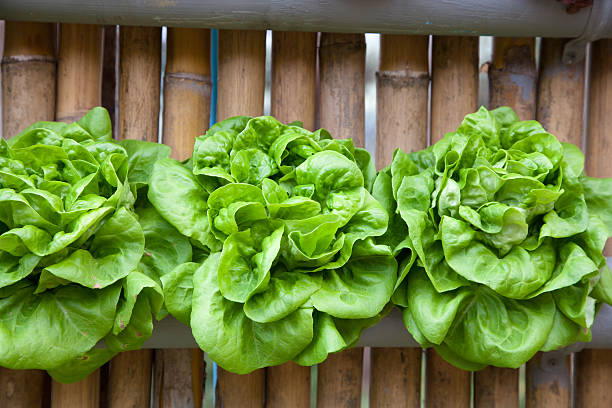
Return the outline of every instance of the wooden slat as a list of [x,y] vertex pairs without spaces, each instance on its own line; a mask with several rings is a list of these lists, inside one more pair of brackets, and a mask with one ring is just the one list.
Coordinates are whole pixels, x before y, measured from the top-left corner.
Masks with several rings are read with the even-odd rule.
[[[159,103],[161,58],[161,29],[153,27],[131,27],[125,26],[120,28],[119,41],[118,126],[118,139],[135,139],[158,142]],[[108,378],[108,406],[113,408],[150,406],[150,399],[153,352],[149,348],[121,353],[111,360]],[[131,381],[124,381],[127,377]]]
[[117,91],[117,44],[117,26],[113,25],[104,26],[103,68],[102,66],[102,98],[101,96],[102,105],[109,113],[113,127],[113,135],[117,135],[116,128],[116,119],[115,115]]
[[[297,120],[302,121],[305,128],[314,130],[315,120],[316,56],[317,33],[279,32],[273,32],[271,95],[271,115],[285,123]],[[279,366],[266,368],[266,406],[279,408],[290,406],[298,408],[310,408],[310,392],[311,382],[310,367],[303,367],[290,362]]]
[[366,48],[364,34],[349,34],[321,33],[319,56],[320,90],[319,119],[320,125],[330,131],[334,138],[352,138],[356,146],[364,147],[365,143],[364,125],[365,59]]
[[372,348],[371,354],[372,356],[370,396],[370,407],[420,407],[421,399],[421,348]]
[[396,148],[400,148],[406,152],[418,150],[427,147],[427,113],[429,80],[428,57],[428,48],[429,40],[428,36],[388,35],[382,35],[380,47],[380,66],[377,75],[377,127],[376,164],[379,169],[384,167],[391,163],[393,153]]
[[541,43],[540,64],[540,71],[538,80],[537,113],[536,119],[543,125],[546,130],[553,134],[562,141],[573,143],[578,146],[582,145],[583,106],[584,100],[584,60],[568,65],[561,62],[563,47],[568,40],[562,39],[544,38]]
[[[56,120],[60,121],[71,122],[79,119],[92,108],[101,104],[102,63],[103,53],[103,28],[97,25],[61,24],[58,59]],[[54,381],[52,385],[52,407],[77,407],[98,407],[100,395],[100,372],[97,370],[87,378],[74,384],[61,384]]]
[[239,115],[259,116],[263,114],[263,106],[265,82],[265,47],[266,31],[230,30],[220,30],[218,42],[218,86],[217,109],[217,120],[220,121],[232,116]]
[[[428,36],[381,35],[380,64],[377,76],[377,123],[376,164],[379,169],[391,163],[393,151],[398,147],[405,151],[412,151],[425,148],[427,144],[427,118],[429,77],[428,68],[428,44],[429,40]],[[421,391],[421,348],[371,348],[371,372],[370,405],[374,407],[420,407]]]
[[55,117],[56,71],[55,42],[55,29],[56,25],[44,23],[27,23],[7,21],[5,27],[5,42],[2,63],[3,121],[2,119],[3,136],[7,139],[17,134],[30,124],[40,120],[51,120]]
[[[161,140],[172,148],[172,157],[182,160],[191,156],[195,137],[205,132],[209,125],[211,96],[210,61],[210,31],[206,29],[168,28],[167,39],[167,58],[164,88],[163,134]],[[205,373],[205,365],[202,351],[198,349],[165,349],[155,351],[155,364],[153,406],[159,408],[179,406],[184,407],[202,407]],[[147,127],[154,129],[155,125],[151,122]]]
[[[536,84],[537,80],[535,61],[535,38],[496,38],[493,41],[493,59],[491,68],[489,70],[490,94],[489,107],[509,106],[514,109],[521,120],[535,119]],[[515,369],[492,367],[488,367],[474,374],[474,398],[476,407],[516,407],[519,401],[518,386],[519,371]]]
[[496,37],[493,41],[493,60],[489,72],[490,92],[489,108],[495,108],[502,106],[509,106],[513,108],[521,120],[534,119],[535,111],[537,75],[535,61],[535,38],[500,38]]
[[[364,109],[365,49],[365,36],[361,34],[347,34],[321,33],[319,53],[320,96],[319,126],[328,129],[334,138],[352,138],[356,146],[363,147],[365,142]],[[322,408],[339,406],[348,407],[356,407],[360,405],[363,364],[363,348],[355,348],[328,356],[327,360],[318,366],[317,397],[317,406]]]
[[[265,31],[248,31],[220,30],[218,44],[219,53],[218,80],[217,117],[218,121],[237,115],[261,116],[263,112],[263,106],[265,82]],[[260,407],[264,405],[265,370],[261,369],[246,375],[237,375],[226,371],[219,367],[216,403],[217,407]]]
[[[432,78],[431,101],[431,144],[441,139],[445,133],[456,130],[466,114],[476,111],[478,100],[478,37],[442,37],[434,36],[432,46]],[[426,369],[427,375],[425,396],[428,407],[470,407],[471,373],[454,367],[444,361],[434,350],[430,349],[427,353]]]
[[[53,120],[55,112],[55,77],[56,73],[54,40],[56,25],[44,23],[24,23],[7,21],[5,25],[4,40],[4,52],[2,62],[2,94],[3,98],[2,121],[3,137],[7,139],[17,134],[30,124],[40,120]],[[43,370],[11,370],[0,367],[0,407],[40,407],[48,405],[49,378]]]
[[[550,132],[563,141],[570,142],[580,147],[582,143],[582,137],[584,85],[584,60],[567,66],[562,61],[563,47],[568,40],[544,38],[541,47],[540,71],[538,81],[537,110],[536,119]],[[539,353],[527,363],[526,378],[526,404],[527,408],[548,407],[571,407],[571,359],[569,355],[563,358],[544,358],[543,353]]]
[[471,113],[476,110],[478,102],[478,37],[442,37],[434,36],[432,47],[432,84],[431,107],[431,142],[434,143],[442,138],[445,133],[456,130],[466,114]]
[[[609,140],[612,123],[612,62],[612,39],[597,40],[592,45],[592,59],[589,96],[589,107],[586,166],[588,175],[596,177],[612,177],[612,145]],[[577,355],[576,386],[576,407],[607,407],[612,406],[612,394],[610,390],[609,379],[612,375],[612,350],[585,350]],[[612,256],[612,249],[609,242],[604,251],[605,256]]]

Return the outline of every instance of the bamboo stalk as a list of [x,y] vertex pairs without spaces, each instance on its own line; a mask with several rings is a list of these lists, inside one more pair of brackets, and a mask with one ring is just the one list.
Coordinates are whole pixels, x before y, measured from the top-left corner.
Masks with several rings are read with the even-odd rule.
[[[382,35],[380,49],[380,66],[377,75],[377,128],[376,159],[377,167],[381,168],[391,163],[393,151],[398,147],[405,151],[412,151],[425,148],[427,144],[427,118],[429,78],[428,65],[428,43],[430,39],[426,36]],[[370,405],[376,407],[419,407],[421,391],[421,348],[372,348],[371,354],[372,358],[370,396]]]
[[[217,119],[221,120],[237,115],[259,116],[263,114],[263,107],[265,80],[265,31],[246,31],[220,30],[218,46],[219,50]],[[264,405],[265,370],[261,369],[246,375],[237,375],[218,368],[218,385],[216,395],[216,407],[260,407]]]
[[422,350],[418,348],[372,348],[371,384],[370,389],[370,407],[420,407],[421,401],[421,358]]
[[[44,23],[27,23],[7,21],[4,28],[4,52],[2,62],[2,135],[7,139],[17,134],[30,124],[40,120],[53,120],[55,111],[55,77],[56,73],[55,56],[55,25]],[[48,405],[50,379],[43,370],[11,370],[0,367],[0,407],[40,407]]]
[[[169,28],[167,38],[167,58],[164,89],[163,133],[162,138],[163,142],[172,148],[172,157],[182,160],[192,155],[194,138],[205,132],[209,125],[211,96],[210,65],[210,31],[205,29]],[[157,408],[170,407],[202,407],[205,375],[205,366],[203,352],[198,349],[165,349],[155,351],[154,395],[153,406]],[[141,124],[152,140],[156,125],[151,121]],[[125,122],[124,128],[129,130],[129,125]]]
[[[316,49],[317,33],[273,32],[271,96],[271,114],[281,121],[286,122],[297,120],[302,121],[305,128],[314,130],[315,122],[316,58]],[[291,362],[279,366],[266,368],[266,407],[285,407],[289,406],[306,408],[310,407],[310,392],[311,382],[310,367],[304,367]]]
[[252,31],[220,30],[218,43],[219,55],[217,114],[218,121],[237,115],[259,116],[263,114],[263,106],[265,82],[265,31]]
[[317,33],[295,32],[273,32],[271,95],[271,115],[282,121],[289,122],[296,120],[302,121],[305,128],[314,131],[315,123],[316,60],[316,51]]
[[186,159],[192,154],[195,137],[202,134],[209,127],[211,95],[210,62],[210,30],[179,28],[169,28],[167,39],[167,60],[165,76],[163,129],[163,142],[171,147],[173,156],[180,160]]
[[584,100],[584,61],[568,65],[561,61],[564,44],[569,40],[563,39],[544,38],[541,45],[540,70],[538,81],[537,110],[537,120],[542,123],[545,129],[563,141],[572,143],[580,147],[582,144],[583,106]]
[[521,120],[533,119],[535,115],[535,110],[537,75],[535,61],[535,38],[505,38],[495,37],[493,43],[493,61],[489,71],[490,93],[489,108],[496,108],[500,106],[509,106],[513,108]]
[[[57,88],[56,120],[70,122],[77,120],[92,108],[101,104],[102,61],[103,51],[103,31],[102,26],[74,24],[60,24],[60,31]],[[87,378],[77,383],[71,384],[62,384],[52,381],[52,407],[98,407],[100,396],[100,371],[97,370]]]
[[[535,63],[535,38],[499,38],[495,37],[493,43],[493,60],[491,69],[489,70],[490,92],[489,107],[494,108],[501,106],[511,106],[522,120],[535,119],[535,108],[537,75]],[[518,388],[519,372],[515,369],[494,367],[490,366],[474,374],[474,383],[475,407],[483,406],[516,407],[519,401]]]
[[434,36],[432,46],[432,83],[431,106],[431,142],[434,143],[442,138],[445,133],[455,131],[458,127],[466,114],[471,113],[476,110],[478,102],[478,37],[442,37]]
[[[572,143],[578,146],[582,146],[582,130],[583,118],[582,107],[584,95],[584,61],[569,65],[562,63],[562,54],[566,39],[554,39],[546,38],[542,40],[540,71],[538,80],[537,109],[536,119],[541,122],[545,129],[555,135],[561,140]],[[571,360],[570,356],[560,359],[545,358],[539,353],[527,363],[526,380],[526,404],[527,408],[546,407],[571,407]]]
[[[440,37],[434,36],[432,46],[432,79],[431,102],[431,143],[438,141],[448,132],[455,131],[460,124],[466,114],[473,112],[477,108],[478,96],[478,37]],[[435,407],[453,406],[458,407],[470,407],[471,373],[454,367],[444,361],[434,350],[430,348],[426,355],[427,372],[426,389],[426,399],[428,406]]]
[[103,31],[102,26],[74,24],[61,24],[58,66],[57,91],[56,120],[60,121],[71,122],[79,119],[93,107],[101,104],[102,61],[103,53]]
[[[119,36],[119,52],[118,139],[135,139],[158,142],[159,103],[161,60],[161,29],[156,27],[137,27],[121,26]],[[142,349],[120,353],[111,360],[108,378],[108,407],[132,407],[149,406],[150,400],[153,350]],[[126,382],[127,377],[130,381]]]
[[378,169],[382,168],[391,163],[394,148],[400,148],[406,152],[424,149],[427,145],[427,115],[429,80],[428,57],[428,46],[429,40],[427,36],[389,35],[382,35],[380,47],[380,66],[377,75],[377,129],[376,162]]
[[[612,124],[612,118],[610,114],[612,110],[612,39],[597,40],[592,45],[592,59],[589,96],[589,106],[586,165],[588,175],[596,177],[610,177],[612,173],[612,162],[610,158],[612,151],[612,146],[609,142],[608,134]],[[577,355],[577,372],[576,407],[612,406],[612,395],[609,391],[609,379],[612,374],[612,350],[585,350]],[[604,251],[605,256],[612,256],[612,249],[609,242]]]
[[[357,147],[363,147],[365,142],[364,115],[365,39],[364,34],[343,34],[321,33],[319,55],[320,81],[319,125],[329,130],[333,137],[338,138],[352,137]],[[329,355],[326,361],[318,365],[317,407],[358,406],[361,399],[361,393],[363,362],[363,348],[356,348]]]
[[365,73],[365,38],[363,34],[349,34],[321,33],[319,54],[320,94],[320,102],[319,119],[321,126],[329,130],[334,138],[352,138],[356,146],[364,147],[365,143],[364,125]]
[[55,45],[55,25],[44,23],[27,23],[7,21],[5,27],[5,35],[4,52],[2,63],[3,120],[2,124],[3,136],[7,139],[17,134],[30,124],[40,120],[53,120],[55,113],[55,78],[56,74]]

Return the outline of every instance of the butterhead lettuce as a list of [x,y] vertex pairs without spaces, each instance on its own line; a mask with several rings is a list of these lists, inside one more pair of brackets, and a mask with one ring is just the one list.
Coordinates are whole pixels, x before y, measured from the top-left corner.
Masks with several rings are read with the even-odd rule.
[[[148,174],[154,161],[169,154],[169,148],[157,144],[130,141],[122,145],[112,140],[110,118],[104,108],[94,108],[76,123],[38,122],[7,141],[0,140],[0,366],[16,369],[46,369],[58,381],[68,382],[77,381],[121,351],[139,348],[152,331],[152,314],[161,318],[163,298],[159,277],[147,270],[157,263],[148,259],[159,252],[153,248],[157,234],[149,231],[160,223],[168,225],[146,204],[136,211],[134,205],[139,189],[148,183]],[[175,231],[179,241],[183,237]]]
[[319,363],[330,354],[355,344],[364,328],[374,324],[384,314],[395,284],[397,265],[389,247],[373,242],[387,230],[388,217],[386,211],[369,192],[376,172],[367,151],[354,147],[351,140],[333,140],[325,130],[307,131],[297,124],[284,125],[272,117],[249,117],[239,116],[217,123],[204,135],[196,139],[192,158],[186,163],[164,158],[156,163],[148,194],[149,199],[162,217],[192,241],[195,261],[182,264],[161,278],[169,312],[191,327],[197,343],[223,368],[240,374],[292,360],[304,365]]
[[584,158],[578,147],[560,142],[536,121],[520,121],[510,108],[504,107],[489,111],[484,108],[467,116],[458,129],[427,149],[413,153],[395,152],[392,163],[379,173],[372,192],[390,214],[389,230],[378,242],[392,247],[400,265],[398,282],[392,300],[402,309],[405,326],[423,347],[434,347],[443,358],[462,369],[475,370],[486,366],[519,367],[540,350],[553,350],[577,341],[590,341],[590,329],[600,304],[611,300],[611,275],[602,253],[606,240],[612,233],[612,179],[589,178],[583,172]]

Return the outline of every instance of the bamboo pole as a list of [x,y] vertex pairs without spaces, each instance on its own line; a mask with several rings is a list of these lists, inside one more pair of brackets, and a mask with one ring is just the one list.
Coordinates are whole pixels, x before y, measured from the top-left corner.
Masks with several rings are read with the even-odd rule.
[[442,138],[445,133],[455,131],[458,127],[466,114],[471,113],[476,110],[478,102],[478,37],[442,37],[434,36],[432,46],[432,83],[431,106],[431,142],[434,143]]
[[361,34],[349,34],[321,33],[319,55],[320,79],[320,102],[319,119],[321,126],[329,130],[334,138],[353,138],[356,146],[364,147],[365,143],[364,125],[365,71],[365,36]]
[[521,120],[533,119],[535,115],[536,89],[537,75],[535,61],[535,38],[511,38],[495,37],[493,43],[493,60],[489,71],[490,93],[489,108],[496,108],[500,106],[509,106],[513,108]]
[[93,107],[101,104],[102,59],[103,53],[103,33],[102,26],[74,24],[61,24],[58,66],[57,93],[56,120],[60,121],[71,122],[79,119]]
[[218,62],[219,66],[218,79],[217,120],[220,121],[232,116],[239,115],[259,116],[263,114],[263,106],[265,82],[265,31],[250,31],[220,30],[218,44],[219,51]]
[[55,79],[56,71],[55,48],[55,29],[56,25],[44,23],[27,23],[7,21],[5,27],[5,40],[2,64],[3,130],[3,136],[7,139],[17,134],[30,124],[40,120],[53,120],[55,113]]
[[[563,141],[572,143],[580,147],[582,143],[582,136],[584,89],[584,61],[569,65],[562,63],[562,56],[563,48],[567,40],[546,38],[542,40],[540,71],[538,80],[537,111],[536,119],[550,132]],[[527,363],[526,378],[526,408],[547,407],[571,407],[571,356],[560,358],[544,358],[543,354],[539,353]]]
[[544,38],[541,45],[540,64],[540,72],[538,80],[537,111],[537,120],[542,123],[545,129],[563,141],[572,143],[580,147],[582,143],[583,107],[584,99],[584,61],[577,62],[569,65],[561,61],[564,44],[569,40],[563,39]]
[[[320,126],[329,130],[333,137],[338,138],[352,137],[356,145],[363,148],[365,140],[364,116],[365,38],[363,34],[344,34],[322,33],[320,40],[319,57],[320,79],[320,107],[319,116]],[[329,355],[326,361],[318,366],[317,407],[356,406],[360,403],[363,365],[363,348],[356,348]]]
[[[455,131],[458,127],[466,114],[473,112],[477,108],[478,96],[478,37],[440,37],[434,36],[432,46],[432,79],[431,102],[431,143],[438,141],[448,132]],[[429,407],[470,407],[471,373],[454,367],[444,361],[434,350],[430,348],[426,355],[426,367],[427,376],[425,397]]]
[[[4,28],[4,52],[2,62],[2,94],[3,98],[2,119],[2,135],[7,139],[17,134],[30,124],[40,120],[53,120],[55,111],[55,77],[56,73],[55,56],[55,24],[39,23],[27,23],[7,21]],[[11,370],[0,367],[0,407],[40,407],[47,406],[50,381],[45,372],[40,370]]]
[[[609,132],[612,125],[612,72],[612,39],[597,40],[592,45],[592,58],[589,97],[589,106],[586,167],[588,176],[601,177],[612,177],[612,161],[610,157],[612,153],[612,146],[609,142]],[[612,406],[612,394],[609,389],[609,379],[612,374],[612,350],[583,350],[577,357],[577,374],[576,407]],[[605,256],[612,256],[612,249],[609,242],[604,251]]]
[[[289,32],[273,32],[271,95],[271,114],[281,121],[286,123],[296,120],[302,121],[305,128],[314,130],[315,122],[316,58],[316,49],[317,33]],[[310,367],[304,367],[291,362],[279,366],[266,368],[266,407],[273,408],[280,408],[290,406],[297,408],[310,408],[310,392],[311,382]]]
[[382,168],[391,163],[394,148],[400,148],[405,152],[423,149],[427,146],[427,115],[429,80],[428,57],[428,46],[429,40],[427,36],[391,35],[381,35],[380,54],[380,66],[377,75],[377,129],[376,162],[378,169]]
[[[429,78],[428,65],[428,36],[382,35],[380,47],[380,66],[377,75],[377,128],[376,159],[377,167],[381,168],[391,163],[393,151],[398,147],[405,151],[412,151],[425,148],[427,144],[427,118]],[[420,348],[371,348],[372,361],[371,372],[370,405],[376,407],[419,407],[421,391],[421,357],[422,353]]]
[[[235,115],[261,116],[263,112],[263,106],[265,82],[265,31],[246,31],[220,30],[218,44],[219,53],[218,62],[218,84],[217,117],[219,121]],[[218,384],[216,392],[216,407],[261,407],[264,403],[265,377],[265,369],[260,369],[246,375],[237,375],[218,368]]]
[[[163,133],[161,141],[172,148],[172,157],[183,160],[191,156],[195,137],[204,133],[209,126],[211,95],[210,64],[210,31],[206,29],[168,28],[167,41],[167,57],[164,88]],[[205,375],[205,366],[203,352],[198,349],[165,349],[155,351],[155,362],[153,406],[159,408],[179,406],[184,407],[202,407]],[[154,134],[156,125],[150,121],[141,125],[150,136]],[[129,124],[124,123],[125,130],[129,129]],[[131,120],[125,115],[125,122]]]
[[[137,139],[152,142],[158,142],[159,101],[161,64],[161,29],[156,27],[138,27],[120,26],[119,40],[118,125],[118,139]],[[108,378],[108,408],[149,406],[150,399],[153,352],[150,348],[120,353],[111,360]],[[131,381],[124,381],[127,377]]]
[[[495,37],[493,41],[493,60],[491,69],[489,70],[490,94],[489,107],[494,108],[501,106],[511,106],[522,120],[535,119],[535,108],[537,75],[535,63],[535,38],[499,38]],[[487,407],[493,404],[497,407],[514,407],[518,405],[519,372],[515,369],[494,367],[490,366],[474,374],[474,394],[476,407]]]
[[[92,108],[101,104],[102,61],[103,51],[103,31],[102,26],[74,24],[60,24],[60,31],[57,88],[56,120],[70,122],[77,120]],[[100,395],[100,371],[98,369],[87,378],[77,383],[71,384],[62,384],[52,381],[52,407],[77,407],[81,408],[98,407]]]

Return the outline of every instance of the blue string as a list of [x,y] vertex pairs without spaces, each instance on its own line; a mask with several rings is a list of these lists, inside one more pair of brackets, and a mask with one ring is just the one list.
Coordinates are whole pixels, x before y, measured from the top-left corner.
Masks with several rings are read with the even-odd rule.
[[[218,29],[212,29],[211,32],[211,81],[212,85],[211,94],[210,123],[210,127],[216,123],[217,109],[217,100],[218,78]],[[216,390],[217,384],[217,364],[213,362],[213,390]],[[215,406],[215,402],[216,392],[213,392],[213,406]]]

